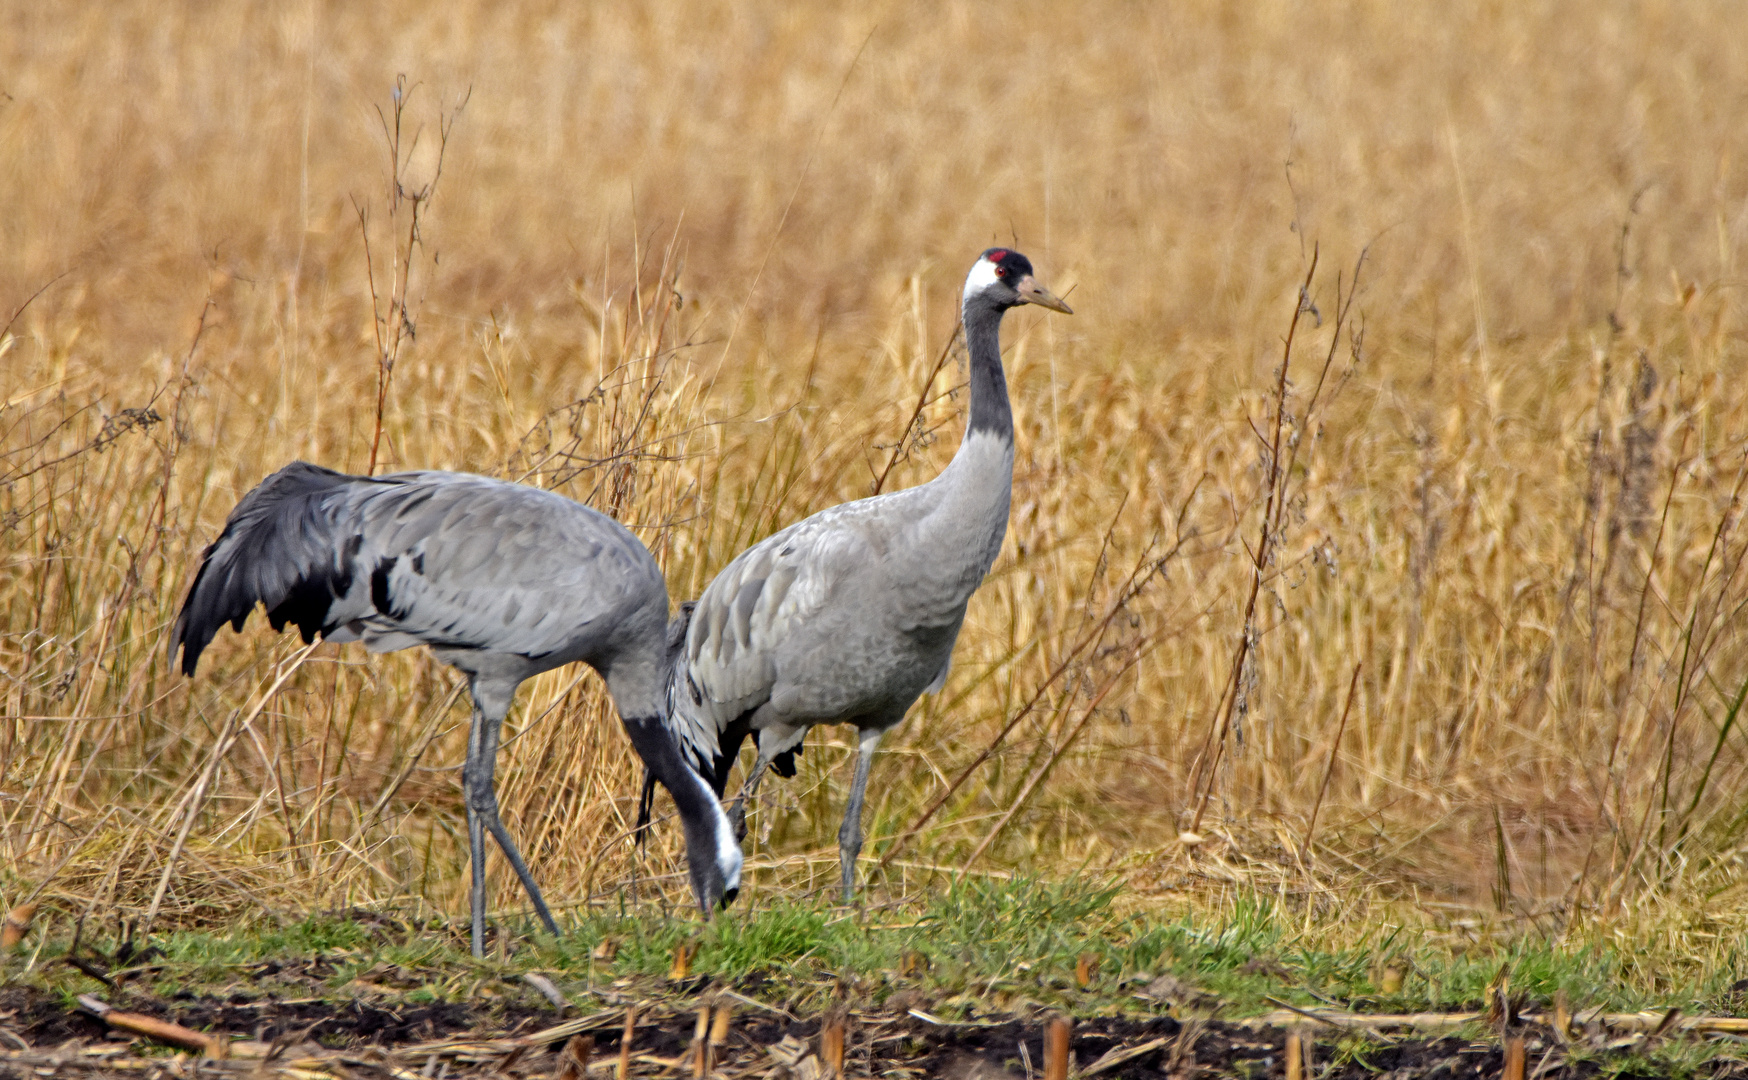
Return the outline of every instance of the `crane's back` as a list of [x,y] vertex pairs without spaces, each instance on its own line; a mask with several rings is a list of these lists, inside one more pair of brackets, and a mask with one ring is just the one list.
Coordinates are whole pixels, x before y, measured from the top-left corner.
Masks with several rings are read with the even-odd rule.
[[183,668],[191,674],[203,649],[224,621],[239,630],[256,604],[264,605],[275,630],[294,623],[307,643],[319,633],[330,641],[362,640],[375,652],[426,644],[464,672],[519,679],[579,659],[607,672],[629,650],[660,657],[647,639],[660,641],[668,610],[665,582],[648,551],[622,524],[556,493],[468,474],[417,471],[374,478],[355,477],[299,462],[285,467],[245,496],[206,553],[172,635],[171,649],[183,648]]

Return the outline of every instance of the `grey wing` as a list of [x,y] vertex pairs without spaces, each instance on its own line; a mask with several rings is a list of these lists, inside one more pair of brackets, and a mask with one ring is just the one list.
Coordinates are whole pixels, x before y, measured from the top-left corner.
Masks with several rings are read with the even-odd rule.
[[489,649],[540,657],[577,645],[579,634],[606,615],[630,606],[667,608],[665,586],[649,552],[621,525],[560,495],[466,474],[431,472],[360,478],[300,462],[283,468],[244,497],[206,553],[170,638],[171,657],[181,648],[183,671],[192,675],[202,651],[225,621],[239,629],[257,604],[264,606],[276,631],[295,623],[307,643],[318,633],[336,642],[361,638],[378,651],[424,643]]
[[853,503],[820,513],[765,539],[740,555],[710,583],[692,611],[683,649],[672,672],[670,722],[672,733],[707,775],[727,776],[725,757],[737,751],[742,733],[723,738],[737,720],[769,701],[780,677],[778,661],[785,644],[807,631],[830,601],[841,581],[878,558],[877,546],[863,528]]
[[652,621],[658,637],[667,616],[667,587],[651,554],[628,529],[607,516],[550,491],[476,477],[426,473],[406,475],[411,484],[444,477],[437,494],[414,511],[406,507],[411,500],[372,495],[356,514],[375,556],[370,568],[371,610],[352,629],[378,652],[420,643],[443,647],[482,648],[551,663],[600,658],[626,620],[639,615]]

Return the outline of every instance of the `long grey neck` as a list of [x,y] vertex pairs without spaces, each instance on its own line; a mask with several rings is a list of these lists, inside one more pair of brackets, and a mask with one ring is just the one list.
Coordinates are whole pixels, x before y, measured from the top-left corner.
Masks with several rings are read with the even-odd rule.
[[659,614],[652,612],[618,628],[624,639],[618,652],[605,666],[597,666],[605,680],[614,703],[622,718],[664,716],[667,712],[667,683],[673,664],[667,648],[665,627],[659,620],[666,616],[664,602]]
[[1001,358],[999,328],[1004,309],[981,303],[972,303],[965,306],[963,318],[970,359],[971,402],[969,419],[964,437],[968,441],[976,433],[999,436],[1011,444],[1013,439],[1012,413]]
[[941,624],[962,618],[965,604],[999,554],[1009,518],[1015,443],[1012,412],[1001,361],[998,331],[1003,309],[975,302],[965,307],[964,322],[970,355],[971,404],[964,437],[950,464],[926,486],[930,510],[917,524],[915,535],[928,554],[925,573],[909,578],[906,586],[914,609],[929,613],[919,619]]

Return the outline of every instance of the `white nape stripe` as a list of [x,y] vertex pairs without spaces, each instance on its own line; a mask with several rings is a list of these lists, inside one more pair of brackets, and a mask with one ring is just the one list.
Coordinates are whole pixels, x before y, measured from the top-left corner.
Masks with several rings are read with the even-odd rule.
[[963,299],[968,300],[972,296],[999,281],[996,264],[986,258],[980,258],[973,266],[967,277],[964,290]]

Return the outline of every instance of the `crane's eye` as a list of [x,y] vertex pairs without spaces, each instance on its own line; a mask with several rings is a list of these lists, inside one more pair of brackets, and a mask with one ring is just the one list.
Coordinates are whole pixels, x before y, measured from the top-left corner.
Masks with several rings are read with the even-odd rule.
[[1005,278],[1008,276],[1009,272],[1007,268],[998,266],[995,270],[996,275],[1000,278]]

